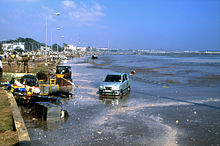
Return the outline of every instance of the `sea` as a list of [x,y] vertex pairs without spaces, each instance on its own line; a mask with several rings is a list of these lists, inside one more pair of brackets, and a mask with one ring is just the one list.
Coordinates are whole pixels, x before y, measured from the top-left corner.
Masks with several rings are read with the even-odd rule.
[[[99,54],[98,59],[91,59],[90,55],[79,58],[72,58],[61,64],[68,65],[72,67],[72,80],[75,85],[72,91],[74,94],[72,98],[62,100],[62,108],[68,112],[68,117],[64,120],[53,122],[43,122],[33,117],[24,118],[26,123],[31,140],[32,145],[124,145],[134,145],[171,146],[175,145],[186,146],[197,145],[195,146],[220,145],[220,53],[210,53],[186,52],[178,53],[170,52],[162,53],[158,52],[156,53],[134,54]],[[128,73],[131,85],[131,91],[122,96],[99,96],[98,89],[100,84],[108,73]],[[135,75],[130,74],[133,70],[137,71]]]

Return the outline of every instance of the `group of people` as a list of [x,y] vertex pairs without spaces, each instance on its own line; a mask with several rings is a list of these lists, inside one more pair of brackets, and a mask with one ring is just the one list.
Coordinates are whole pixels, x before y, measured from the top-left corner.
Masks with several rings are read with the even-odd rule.
[[[18,69],[19,71],[17,72],[22,72],[22,64],[23,66],[23,72],[26,73],[28,72],[28,62],[30,57],[26,56],[28,55],[21,56],[12,54],[12,55],[10,54],[8,55],[6,55],[4,56],[6,61],[8,62],[8,71],[11,72],[12,70],[12,66],[13,62],[17,62],[16,63],[18,67]],[[0,63],[0,71],[1,75],[3,71],[2,67],[3,69],[2,60],[3,59],[1,56]]]

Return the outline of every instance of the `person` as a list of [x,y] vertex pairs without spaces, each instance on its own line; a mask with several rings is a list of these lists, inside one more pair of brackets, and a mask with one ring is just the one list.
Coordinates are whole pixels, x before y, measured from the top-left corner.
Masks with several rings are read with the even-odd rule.
[[8,60],[8,72],[11,72],[11,66],[12,60],[11,55],[9,55]]
[[35,55],[32,56],[32,61],[35,62]]
[[28,60],[29,60],[28,56],[23,56],[23,60],[24,68],[24,73],[28,73]]
[[18,72],[22,72],[22,66],[23,58],[19,56],[16,58],[16,60],[18,68]]
[[2,61],[2,57],[0,55],[0,83],[1,81],[1,80],[3,72],[3,68]]

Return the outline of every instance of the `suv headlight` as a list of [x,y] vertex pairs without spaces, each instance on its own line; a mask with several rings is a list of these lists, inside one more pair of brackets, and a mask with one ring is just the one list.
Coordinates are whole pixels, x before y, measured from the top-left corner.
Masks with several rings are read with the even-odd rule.
[[104,86],[99,86],[99,89],[102,89],[100,90],[104,89]]

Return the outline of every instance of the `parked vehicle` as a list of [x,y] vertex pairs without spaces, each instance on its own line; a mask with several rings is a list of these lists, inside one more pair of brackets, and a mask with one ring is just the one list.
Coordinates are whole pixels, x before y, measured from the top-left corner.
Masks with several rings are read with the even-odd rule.
[[92,59],[98,59],[98,56],[96,55],[92,55]]
[[100,84],[99,89],[99,94],[102,95],[122,95],[128,91],[130,91],[130,83],[129,79],[128,74],[124,73],[110,73],[112,74],[107,74],[104,81]]
[[36,77],[32,75],[25,75],[19,80],[14,79],[16,78],[12,78],[12,79],[9,83],[6,88],[7,89],[11,91],[15,97],[15,99],[19,101],[20,102],[25,103],[29,103],[32,99],[32,95],[38,95],[40,92],[40,88],[38,86],[38,81]]
[[68,80],[71,80],[71,67],[69,66],[57,66],[56,69],[56,74],[57,78],[64,78]]

